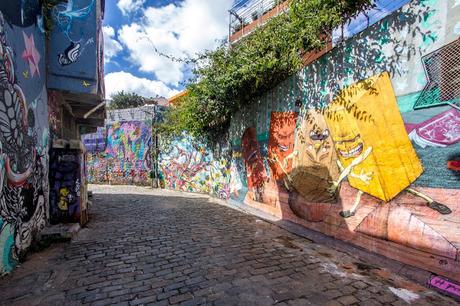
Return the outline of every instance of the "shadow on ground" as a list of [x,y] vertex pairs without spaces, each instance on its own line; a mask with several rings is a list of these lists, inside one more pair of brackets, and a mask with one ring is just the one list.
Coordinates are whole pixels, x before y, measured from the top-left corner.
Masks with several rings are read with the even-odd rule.
[[59,244],[33,255],[10,275],[0,280],[0,303],[6,305],[113,304],[146,304],[150,303],[196,305],[202,304],[249,305],[295,304],[302,305],[334,305],[359,303],[373,305],[401,305],[411,301],[415,304],[454,305],[453,301],[396,275],[358,261],[354,257],[299,237],[253,216],[210,202],[207,197],[185,195],[172,192],[134,187],[107,187],[95,188],[90,222],[71,243]]

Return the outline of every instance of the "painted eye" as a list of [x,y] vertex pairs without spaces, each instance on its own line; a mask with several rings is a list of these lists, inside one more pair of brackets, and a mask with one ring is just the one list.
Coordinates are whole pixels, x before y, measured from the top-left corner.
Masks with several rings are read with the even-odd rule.
[[328,151],[327,150],[327,149],[323,147],[322,150],[324,152]]

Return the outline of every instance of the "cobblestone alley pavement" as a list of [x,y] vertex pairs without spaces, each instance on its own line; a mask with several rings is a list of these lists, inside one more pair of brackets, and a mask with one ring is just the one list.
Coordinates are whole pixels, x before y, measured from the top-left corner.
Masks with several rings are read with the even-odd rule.
[[95,189],[90,224],[70,243],[61,243],[33,255],[10,275],[0,280],[0,303],[4,305],[69,305],[90,304],[97,305],[116,304],[135,305],[144,304],[165,305],[172,304],[195,305],[204,304],[227,305],[355,305],[455,305],[454,301],[386,270],[364,264],[352,256],[312,242],[297,236],[248,214],[211,202],[204,196],[183,195],[168,191],[154,191],[143,188],[102,186]]

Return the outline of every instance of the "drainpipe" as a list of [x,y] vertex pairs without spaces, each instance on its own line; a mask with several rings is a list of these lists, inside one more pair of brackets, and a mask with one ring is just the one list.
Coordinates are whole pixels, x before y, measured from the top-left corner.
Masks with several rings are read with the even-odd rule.
[[152,159],[151,162],[153,172],[152,183],[152,188],[159,188],[158,175],[159,177],[158,168],[158,156],[159,152],[158,143],[158,132],[153,128],[157,118],[158,107],[156,104],[154,107],[154,115],[152,119],[152,146],[153,150],[150,151],[154,153],[149,157]]
[[83,118],[86,119],[92,114],[97,111],[97,110],[105,105],[107,100],[105,100],[92,109],[85,114],[84,114]]

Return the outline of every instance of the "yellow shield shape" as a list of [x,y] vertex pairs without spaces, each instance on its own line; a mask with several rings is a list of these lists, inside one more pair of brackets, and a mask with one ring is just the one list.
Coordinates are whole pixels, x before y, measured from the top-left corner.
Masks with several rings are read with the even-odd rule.
[[350,185],[362,191],[385,201],[389,201],[406,188],[422,174],[423,168],[409,139],[398,106],[389,75],[386,72],[359,82],[341,91],[328,107],[325,113],[325,119],[330,130],[339,161],[344,169],[351,169],[348,178]]

